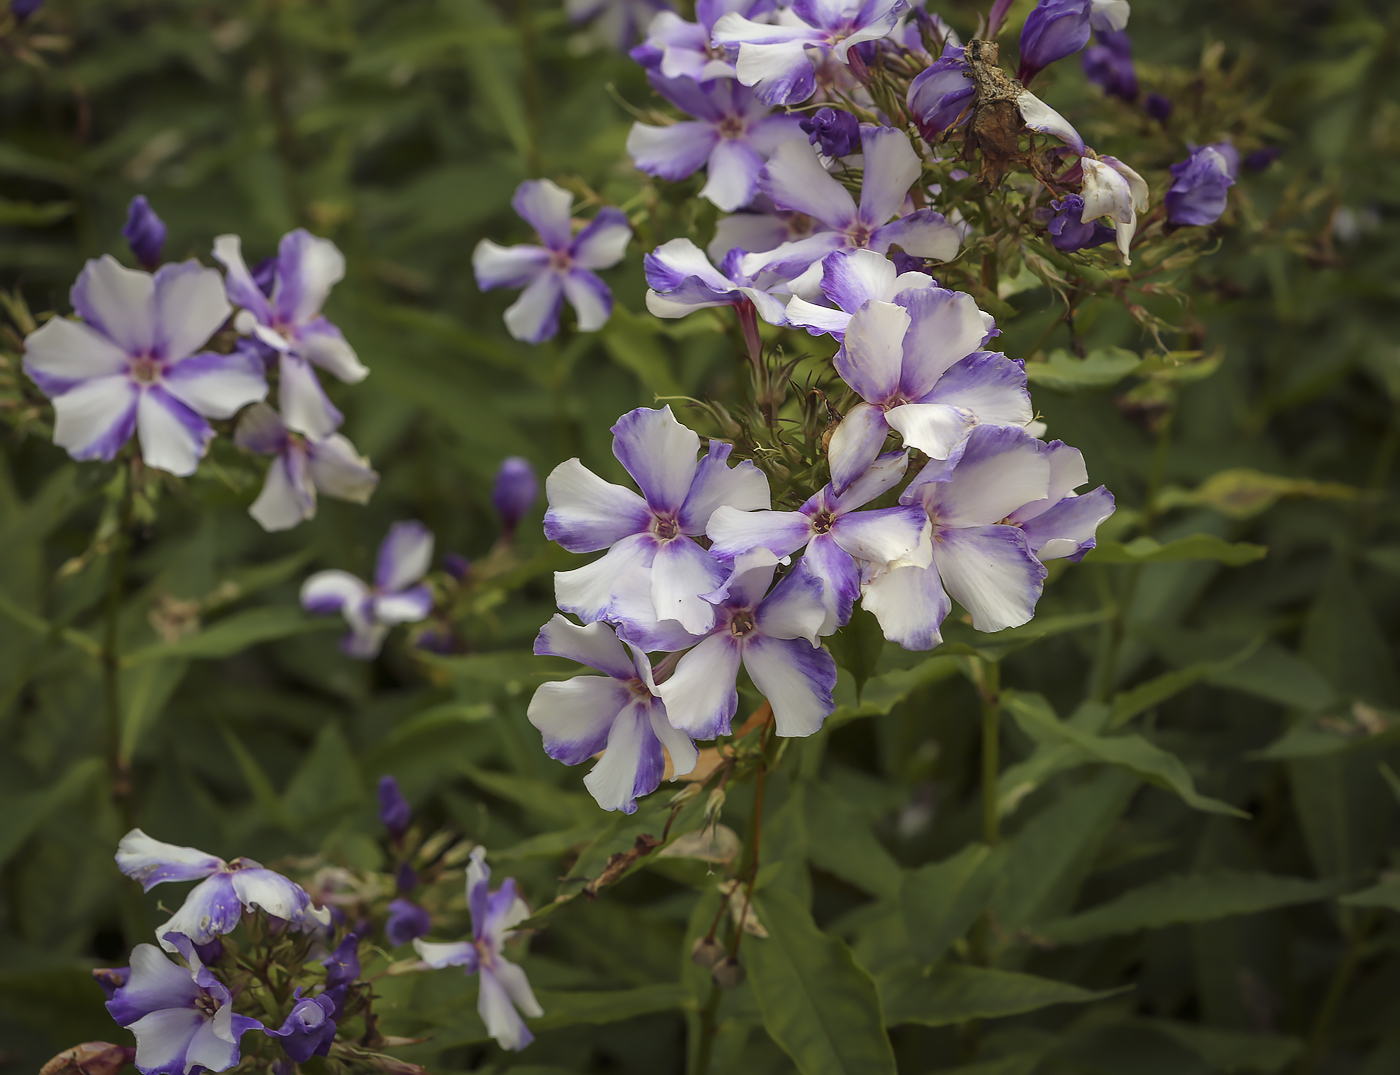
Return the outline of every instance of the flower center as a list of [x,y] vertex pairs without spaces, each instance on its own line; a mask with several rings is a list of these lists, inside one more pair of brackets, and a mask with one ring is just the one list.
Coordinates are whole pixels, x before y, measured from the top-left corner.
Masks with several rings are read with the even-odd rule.
[[745,124],[742,118],[735,116],[725,118],[718,126],[718,130],[722,138],[729,140],[741,139],[745,132]]
[[206,1019],[213,1019],[220,1007],[218,1000],[209,993],[201,991],[195,999],[195,1009]]
[[627,686],[631,692],[639,697],[648,699],[652,696],[649,688],[638,678],[634,678],[627,682]]
[[854,247],[861,248],[868,246],[871,236],[871,231],[863,225],[858,225],[848,233],[849,240]]
[[731,619],[729,627],[731,634],[740,638],[747,636],[755,630],[756,624],[754,614],[748,610],[740,610],[735,613]]
[[814,517],[812,523],[813,531],[817,534],[826,534],[831,530],[835,520],[834,516],[832,512],[827,511],[821,513]]
[[561,273],[566,273],[572,269],[572,258],[570,254],[567,250],[555,250],[550,252],[550,267],[555,271]]
[[677,537],[680,531],[678,523],[675,519],[663,516],[656,516],[653,526],[653,531],[658,538],[665,541],[671,540]]
[[143,356],[132,361],[129,367],[130,376],[138,383],[144,385],[150,385],[159,380],[162,371],[160,360],[150,356]]

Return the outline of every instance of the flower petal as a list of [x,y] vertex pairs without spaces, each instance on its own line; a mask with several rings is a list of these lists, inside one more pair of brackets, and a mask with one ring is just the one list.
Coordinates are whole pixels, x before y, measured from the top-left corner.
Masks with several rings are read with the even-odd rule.
[[921,174],[922,163],[910,144],[909,138],[902,130],[891,127],[864,125],[860,128],[864,162],[860,206],[860,218],[867,226],[875,227],[883,224],[899,212],[911,187]]
[[279,243],[276,282],[271,301],[273,311],[279,320],[293,324],[303,324],[315,318],[324,304],[333,286],[345,277],[345,258],[336,245],[329,240],[314,236],[304,229],[299,228],[284,236]]
[[173,1008],[190,1007],[199,992],[189,971],[170,960],[162,950],[151,944],[139,944],[133,949],[130,959],[130,973],[126,983],[116,990],[105,1006],[119,1025],[129,1026],[152,1012]]
[[966,448],[949,481],[929,484],[922,491],[925,507],[937,525],[945,527],[985,526],[997,523],[1025,504],[1046,498],[1049,480],[1049,463],[1040,451],[1038,442],[1026,432],[1015,427],[977,426],[969,436]]
[[971,614],[973,626],[978,631],[994,632],[1026,623],[1031,619],[1043,587],[1046,569],[1030,551],[1025,536],[1018,528],[1010,526],[983,526],[963,529],[942,529],[934,543],[934,559],[949,594]]
[[554,577],[557,606],[563,611],[573,613],[586,622],[593,622],[607,616],[613,601],[615,588],[633,566],[650,567],[657,546],[650,534],[634,534],[619,541],[601,558],[589,565],[568,571],[556,572]]
[[945,459],[962,443],[976,423],[974,414],[966,409],[941,403],[921,403],[892,408],[885,413],[886,422],[900,433],[906,445],[921,450],[934,459]]
[[242,449],[268,455],[279,454],[286,448],[288,442],[287,429],[278,412],[266,403],[258,403],[247,408],[240,417],[234,436],[235,444]]
[[155,1011],[128,1027],[137,1036],[137,1050],[135,1062],[139,1070],[152,1075],[159,1073],[181,1073],[192,1070],[188,1057],[189,1047],[204,1023],[203,1016],[191,1006]]
[[928,650],[941,643],[940,625],[951,610],[951,603],[943,587],[936,567],[901,566],[887,570],[864,584],[861,606],[876,616],[886,638],[909,650]]
[[987,329],[981,312],[970,295],[941,288],[926,288],[902,293],[899,304],[908,310],[909,328],[903,339],[903,360],[900,390],[906,399],[920,399],[933,389],[939,378],[958,361],[979,350]]
[[393,592],[403,590],[423,577],[430,567],[434,545],[434,534],[419,521],[400,521],[391,526],[378,551],[374,580],[376,588],[382,592]]
[[961,241],[961,233],[939,213],[929,209],[921,209],[875,229],[870,238],[870,247],[883,253],[896,244],[908,255],[944,262],[953,260],[957,255]]
[[258,867],[235,870],[230,876],[234,890],[245,909],[258,908],[275,917],[290,921],[296,920],[310,902],[308,894],[296,883],[273,870]]
[[263,400],[268,393],[263,364],[254,356],[241,350],[226,354],[206,352],[189,357],[168,368],[162,380],[163,388],[197,413],[209,417],[223,419],[231,417],[247,404]]
[[550,757],[567,765],[579,764],[604,749],[610,732],[619,715],[637,699],[625,685],[610,677],[580,676],[565,681],[544,683],[538,687],[528,706],[527,719],[542,734],[545,753]]
[[788,573],[755,608],[755,619],[758,633],[780,639],[802,639],[814,647],[827,617],[827,609],[823,599],[823,584],[819,578],[803,570],[793,570]]
[[54,443],[66,449],[74,459],[110,461],[129,439],[136,428],[138,393],[130,379],[123,374],[87,380],[52,400],[55,413]]
[[950,405],[969,412],[978,424],[1024,426],[1034,418],[1023,365],[1000,354],[988,352],[977,352],[954,364],[939,380],[922,402]]
[[548,179],[526,180],[520,184],[512,198],[512,206],[518,215],[534,228],[546,247],[555,250],[564,250],[569,244],[572,233],[571,209],[572,205],[572,194]]
[[896,451],[880,455],[861,476],[853,482],[843,494],[829,497],[830,508],[839,513],[849,512],[862,507],[897,485],[904,475],[908,464],[908,452]]
[[843,345],[835,357],[834,362],[838,374],[865,400],[872,403],[882,403],[894,399],[899,390],[906,351],[906,335],[911,325],[911,316],[902,306],[882,301],[869,301],[852,316],[847,327]]
[[826,611],[826,616],[817,633],[820,637],[828,635],[848,622],[852,613],[854,600],[859,596],[860,576],[853,558],[828,534],[819,536],[810,543],[796,570],[805,570],[821,584],[821,601]]
[[466,941],[442,943],[414,939],[413,946],[422,960],[434,969],[441,969],[451,966],[466,966],[469,974],[475,971],[479,961],[479,953],[472,941]]
[[308,442],[306,450],[308,470],[315,489],[329,496],[361,504],[367,503],[379,480],[379,476],[369,465],[369,461],[358,453],[351,442],[340,434],[334,434],[324,440]]
[[736,681],[741,659],[739,647],[728,633],[717,633],[706,638],[682,657],[671,677],[657,686],[671,724],[694,739],[705,740],[729,734],[730,722],[738,706]]
[[369,588],[363,581],[347,572],[339,570],[328,570],[314,573],[306,579],[301,587],[299,600],[304,609],[314,615],[329,615],[342,612],[347,605],[356,606],[365,602],[370,596]]
[[848,413],[834,431],[828,446],[828,456],[833,490],[839,495],[864,474],[879,456],[890,431],[885,414],[879,407],[868,403],[860,403]]
[[635,698],[618,713],[610,729],[603,755],[584,779],[585,786],[601,808],[632,814],[637,810],[636,798],[654,791],[659,784],[664,771],[664,758],[660,743],[652,731],[648,704]]
[[660,544],[650,570],[652,597],[658,621],[676,620],[690,634],[702,634],[710,630],[714,623],[714,607],[699,595],[712,592],[726,574],[712,555],[689,538],[681,537]]
[[481,239],[473,251],[472,264],[477,286],[483,291],[501,287],[524,287],[547,269],[550,261],[549,250],[537,245],[521,245],[503,247],[488,239]]
[[1054,136],[1062,141],[1082,157],[1086,152],[1086,147],[1082,138],[1072,125],[1059,113],[1028,91],[1023,91],[1016,99],[1016,104],[1025,124],[1029,129]]
[[155,273],[154,281],[155,341],[154,353],[168,361],[178,361],[192,354],[204,345],[234,312],[225,294],[223,279],[215,269],[205,267],[191,258],[183,263],[164,265]]
[[835,228],[846,228],[856,217],[856,206],[849,192],[823,168],[813,147],[802,139],[781,143],[765,167],[758,181],[759,189],[781,209],[803,213]]
[[821,287],[827,298],[848,314],[853,314],[869,300],[887,301],[892,297],[890,290],[898,275],[894,266],[884,255],[868,249],[833,252],[824,259]]
[[479,975],[479,989],[478,1012],[488,1032],[502,1049],[521,1050],[533,1040],[533,1036],[512,1004],[506,991],[497,978],[494,970],[482,965]]
[[707,122],[686,121],[664,126],[634,123],[628,135],[625,148],[636,168],[644,173],[674,182],[685,179],[703,167],[720,141],[720,136],[712,124]]
[[216,937],[229,933],[238,926],[243,914],[244,906],[233,886],[230,873],[218,872],[196,885],[186,896],[183,904],[169,919],[157,928],[156,935],[162,948],[173,953],[178,949],[169,935],[182,935],[195,944],[207,944]]
[[123,349],[88,324],[56,316],[25,338],[23,369],[51,399],[88,380],[124,373],[128,365],[129,357]]
[[570,552],[583,553],[607,548],[628,536],[646,531],[651,524],[651,516],[643,499],[630,490],[603,480],[575,458],[563,462],[551,472],[546,481],[547,509],[544,520],[544,535]]
[[632,236],[632,230],[625,214],[618,208],[607,206],[600,209],[592,221],[587,224],[574,239],[571,248],[574,265],[586,270],[597,270],[609,268],[621,261]]
[[137,405],[137,428],[144,462],[147,466],[181,476],[193,474],[214,436],[214,431],[200,415],[157,384],[142,393]]
[[119,843],[115,858],[119,869],[124,875],[141,883],[144,891],[148,891],[156,885],[170,881],[188,881],[206,878],[224,866],[222,859],[191,847],[171,844],[156,840],[137,828],[127,833]]
[[88,260],[71,290],[70,298],[75,310],[95,330],[111,339],[129,355],[151,354],[156,342],[155,281],[150,274],[124,267],[110,255],[103,255],[100,259]]
[[374,601],[374,616],[380,623],[387,624],[412,623],[419,622],[427,618],[432,611],[434,603],[432,590],[427,584],[410,587],[400,592],[383,594],[376,597]]
[[612,677],[626,681],[632,679],[635,673],[632,660],[612,629],[605,624],[597,623],[581,626],[556,613],[541,629],[535,641],[533,651],[536,655],[562,657],[601,671]]
[[708,523],[714,512],[723,506],[744,511],[767,508],[770,503],[770,492],[767,477],[752,462],[745,460],[732,467],[728,465],[733,446],[716,440],[710,440],[706,455],[700,459],[697,470],[679,514],[679,522],[683,533],[694,536],[707,532]]
[[772,706],[778,736],[808,736],[819,730],[823,722],[835,709],[832,693],[837,680],[836,666],[831,654],[821,647],[813,647],[804,640],[753,637],[744,648],[744,665],[755,685]]
[[278,394],[282,417],[289,429],[317,438],[323,438],[333,434],[343,420],[343,415],[330,401],[310,363],[298,355],[284,353],[279,356],[279,379]]
[[708,160],[707,181],[698,194],[724,211],[734,211],[751,203],[757,190],[757,181],[764,162],[755,149],[743,141],[722,139],[715,147]]
[[357,383],[365,378],[369,371],[360,361],[356,353],[338,328],[324,317],[318,317],[303,325],[298,332],[295,350],[304,358],[330,373],[345,383]]
[[832,526],[831,537],[846,552],[857,559],[883,566],[899,561],[907,561],[920,549],[929,521],[921,506],[913,505],[854,512],[842,516]]
[[1077,562],[1095,543],[1095,534],[1099,525],[1113,513],[1115,507],[1113,495],[1105,487],[1101,486],[1081,496],[1068,496],[1022,525],[1030,548],[1041,561],[1058,558],[1066,558]]
[[212,253],[214,259],[225,267],[224,286],[229,300],[251,313],[257,322],[266,325],[272,323],[271,311],[266,297],[253,278],[244,261],[241,250],[241,237],[228,234],[216,237]]
[[548,272],[537,277],[505,312],[504,322],[512,338],[529,343],[539,343],[554,336],[558,330],[558,320],[564,297],[563,279],[556,273]]
[[715,556],[731,558],[757,547],[767,548],[778,557],[786,557],[806,544],[813,534],[811,519],[801,512],[759,511],[741,511],[728,506],[717,509],[710,519],[707,533],[713,542],[711,551]]
[[269,466],[261,492],[249,508],[249,513],[267,532],[277,532],[293,528],[303,521],[314,517],[316,510],[316,491],[306,472],[304,453],[290,452],[274,458]]
[[[697,643],[704,634],[690,632],[675,618],[659,619],[653,592],[653,568],[634,565],[613,581],[608,615],[617,625],[618,636],[639,650],[672,652],[685,649]],[[642,657],[634,673],[649,682],[650,667]],[[713,611],[711,607],[707,613],[712,621]]]
[[695,432],[680,424],[667,405],[660,409],[638,408],[621,417],[612,428],[614,455],[637,483],[653,511],[677,515],[688,495],[698,469],[697,455],[699,439]]
[[586,332],[597,331],[606,323],[612,312],[613,302],[611,290],[601,278],[589,271],[574,269],[564,276],[562,285],[564,295],[576,314],[578,329]]

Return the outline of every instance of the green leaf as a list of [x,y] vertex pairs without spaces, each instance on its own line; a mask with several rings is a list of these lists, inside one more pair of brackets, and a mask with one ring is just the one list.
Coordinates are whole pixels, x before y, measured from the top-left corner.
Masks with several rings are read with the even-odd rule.
[[1391,873],[1383,875],[1379,883],[1375,885],[1357,892],[1342,896],[1340,902],[1349,906],[1366,907],[1381,907],[1400,912],[1400,874]]
[[974,843],[943,861],[929,864],[905,874],[899,895],[906,930],[915,956],[921,965],[927,967],[939,961],[956,940],[963,935],[989,904],[1003,878],[1003,857],[987,845]]
[[1057,741],[1079,748],[1087,759],[1116,765],[1129,770],[1151,783],[1177,794],[1189,805],[1198,810],[1238,817],[1249,817],[1246,813],[1222,801],[1199,794],[1189,773],[1179,758],[1137,735],[1104,737],[1088,733],[1059,720],[1043,697],[1023,692],[1009,691],[1003,693],[1003,704],[1027,733],[1041,742]]
[[827,647],[840,667],[849,671],[855,680],[858,700],[864,686],[874,673],[878,662],[885,647],[884,635],[874,615],[861,608],[855,610],[849,623],[840,631],[826,640]]
[[92,781],[103,771],[104,766],[101,758],[89,757],[75,762],[59,777],[46,787],[3,801],[4,824],[0,826],[0,865],[4,865],[55,810],[83,792]]
[[1344,878],[1318,881],[1253,872],[1222,870],[1186,875],[1173,875],[1130,891],[1117,898],[1076,915],[1038,927],[1037,935],[1055,943],[1076,944],[1111,936],[1183,923],[1203,922],[1323,900],[1345,891],[1350,885]]
[[130,762],[146,733],[155,725],[189,668],[189,660],[177,658],[147,662],[128,672],[121,678],[122,712],[119,755],[124,764]]
[[1163,1019],[1134,1019],[1131,1024],[1160,1034],[1193,1051],[1213,1069],[1224,1073],[1251,1072],[1273,1075],[1291,1063],[1301,1050],[1303,1044],[1296,1038],[1238,1032]]
[[354,756],[336,721],[330,719],[322,727],[311,750],[289,782],[283,794],[283,801],[288,819],[294,828],[300,828],[315,820],[339,813],[363,800],[364,794],[359,769]]
[[600,334],[603,343],[614,363],[635,374],[645,388],[657,397],[677,397],[685,394],[673,372],[666,348],[657,331],[656,320],[649,315],[636,315],[617,305],[612,316]]
[[1062,349],[1053,350],[1044,362],[1026,362],[1026,377],[1032,385],[1064,392],[1073,392],[1103,389],[1111,387],[1136,370],[1143,363],[1139,355],[1121,348],[1112,347],[1094,350],[1081,359]]
[[538,1030],[581,1024],[603,1024],[635,1018],[639,1016],[682,1008],[688,999],[684,986],[679,983],[658,983],[626,990],[561,992],[541,991],[536,996],[546,1014],[537,1020],[531,1020],[529,1025]]
[[239,768],[265,824],[288,828],[287,812],[281,798],[257,761],[237,737],[226,727],[221,726],[220,730]]
[[1122,564],[1188,561],[1217,561],[1230,566],[1240,566],[1263,558],[1267,553],[1267,547],[1241,542],[1232,544],[1212,534],[1196,534],[1161,544],[1149,537],[1141,536],[1126,544],[1114,541],[1101,542],[1086,554],[1084,560],[1089,562]]
[[1260,637],[1234,654],[1220,661],[1202,663],[1161,674],[1153,679],[1118,694],[1113,698],[1110,728],[1116,728],[1144,712],[1153,708],[1196,683],[1241,664],[1255,653],[1264,641]]
[[894,858],[879,840],[854,805],[828,786],[819,784],[805,790],[804,798],[807,813],[806,822],[807,832],[817,834],[817,839],[807,838],[807,855],[812,864],[874,896],[894,898],[900,890],[902,872]]
[[741,950],[768,1035],[791,1057],[801,1075],[894,1075],[896,1068],[893,1050],[883,1027],[881,1004],[873,979],[858,965],[846,943],[819,931],[805,905],[784,891],[769,889],[755,895],[759,917],[770,933],[766,940],[748,939]]
[[173,642],[148,646],[124,655],[121,662],[124,668],[134,667],[149,661],[178,657],[212,659],[230,657],[256,644],[301,634],[344,629],[340,619],[312,618],[296,607],[272,606],[251,609],[234,613],[193,634]]
[[1088,990],[1072,984],[1022,973],[957,964],[942,964],[925,976],[916,964],[908,963],[881,974],[878,983],[885,1007],[886,1024],[891,1026],[913,1023],[928,1026],[945,1026],[980,1018],[996,1018],[1016,1015],[1063,1003],[1089,1003],[1120,994],[1130,987],[1101,991]]
[[514,803],[550,824],[571,825],[593,813],[598,808],[589,795],[571,792],[541,781],[506,773],[485,770],[464,763],[460,769],[479,789]]
[[37,203],[0,198],[0,225],[13,225],[37,227],[48,226],[71,215],[73,211],[73,203],[64,201]]
[[[1368,723],[1336,715],[1301,720],[1292,725],[1285,734],[1263,749],[1248,755],[1253,760],[1290,760],[1321,757],[1390,746],[1400,739],[1400,720],[1391,714],[1388,721],[1379,712],[1365,708],[1375,715]],[[1354,708],[1365,707],[1363,703],[1355,703]]]
[[1156,504],[1160,510],[1180,506],[1202,506],[1212,508],[1231,518],[1245,519],[1263,512],[1283,498],[1354,499],[1359,493],[1355,488],[1339,483],[1314,481],[1267,474],[1247,468],[1232,468],[1214,474],[1193,491],[1171,488],[1163,489]]
[[1042,639],[1100,624],[1112,616],[1109,610],[1099,609],[1086,612],[1040,617],[1024,625],[994,633],[981,633],[962,623],[945,623],[943,634],[944,642],[938,649],[939,655],[958,654],[975,655],[991,661],[999,661],[1009,654]]

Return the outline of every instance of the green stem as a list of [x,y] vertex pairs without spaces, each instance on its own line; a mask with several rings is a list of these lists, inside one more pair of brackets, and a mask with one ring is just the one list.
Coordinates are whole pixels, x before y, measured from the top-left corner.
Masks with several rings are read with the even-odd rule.
[[124,594],[133,506],[132,473],[128,470],[122,493],[118,528],[113,538],[110,552],[101,661],[103,672],[106,747],[111,775],[113,797],[121,809],[126,826],[130,827],[132,820],[131,786],[128,768],[121,755],[120,640],[120,617]]
[[717,1032],[717,1022],[718,1010],[723,993],[717,982],[712,981],[710,993],[705,1006],[701,1013],[701,1026],[691,1075],[706,1075],[711,1061],[714,1040]]
[[1000,767],[1000,726],[1001,708],[999,663],[982,659],[980,692],[982,700],[982,792],[983,838],[988,845],[995,845],[999,839],[999,808],[997,786]]
[[1310,1075],[1325,1057],[1328,1050],[1328,1040],[1333,1022],[1365,955],[1366,939],[1379,919],[1380,909],[1372,909],[1353,932],[1346,951],[1333,976],[1323,1001],[1318,1010],[1308,1042],[1295,1070],[1298,1075]]

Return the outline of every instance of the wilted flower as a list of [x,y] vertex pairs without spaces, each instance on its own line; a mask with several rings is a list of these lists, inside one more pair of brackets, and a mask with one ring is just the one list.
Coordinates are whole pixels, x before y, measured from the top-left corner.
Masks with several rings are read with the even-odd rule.
[[1115,229],[1097,220],[1084,221],[1084,200],[1080,195],[1069,194],[1050,202],[1047,210],[1037,212],[1048,212],[1045,222],[1053,246],[1065,253],[1096,247],[1115,239]]
[[296,1063],[304,1063],[314,1056],[326,1056],[337,1032],[336,1013],[346,988],[342,986],[335,990],[339,997],[328,991],[313,997],[303,997],[301,988],[296,989],[293,995],[295,1004],[279,1030],[264,1030],[268,1035],[280,1038],[282,1048],[289,1059]]
[[926,139],[932,143],[952,127],[966,121],[970,114],[975,91],[964,55],[964,47],[951,43],[945,45],[942,56],[911,81],[906,96],[908,106]]
[[1187,161],[1171,165],[1173,181],[1165,196],[1168,221],[1172,224],[1202,226],[1212,224],[1223,214],[1228,202],[1227,189],[1236,182],[1239,160],[1237,151],[1228,142],[1196,147]]
[[129,204],[128,218],[121,232],[139,263],[149,271],[154,271],[159,264],[167,233],[166,225],[151,207],[145,195],[136,195]]
[[1148,204],[1148,188],[1144,179],[1134,170],[1116,158],[1105,156],[1098,159],[1083,157],[1080,162],[1083,173],[1081,222],[1086,223],[1108,216],[1114,223],[1118,248],[1125,264],[1131,264],[1130,243],[1135,232],[1138,214],[1146,211]]
[[856,152],[860,144],[860,124],[855,115],[847,111],[828,108],[821,108],[815,113],[800,120],[800,127],[807,135],[811,144],[819,147],[824,155],[834,158],[844,157]]

